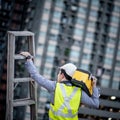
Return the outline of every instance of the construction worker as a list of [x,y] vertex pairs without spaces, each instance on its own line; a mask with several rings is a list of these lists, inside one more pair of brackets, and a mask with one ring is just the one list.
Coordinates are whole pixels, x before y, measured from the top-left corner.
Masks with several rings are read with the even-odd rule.
[[97,87],[96,86],[96,79],[94,76],[93,83],[93,93],[91,97],[88,96],[80,87],[76,87],[71,84],[70,80],[72,76],[76,69],[76,67],[74,64],[70,63],[68,63],[64,65],[59,68],[59,72],[57,77],[57,81],[51,81],[40,75],[37,70],[35,66],[32,61],[32,57],[30,53],[28,52],[21,52],[20,54],[26,57],[26,59],[27,59],[25,64],[26,68],[30,74],[33,79],[41,86],[47,89],[48,91],[51,95],[50,107],[49,112],[49,120],[78,120],[78,111],[81,104],[81,103],[87,105],[91,107],[98,108],[99,106],[99,92]]

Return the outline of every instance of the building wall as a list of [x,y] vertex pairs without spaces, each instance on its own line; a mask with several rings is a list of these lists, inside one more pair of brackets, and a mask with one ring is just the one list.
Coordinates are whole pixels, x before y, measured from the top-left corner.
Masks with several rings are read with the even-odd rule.
[[[38,42],[36,50],[36,56],[35,63],[37,67],[41,74],[50,79],[56,80],[56,74],[55,72],[58,66],[68,62],[71,62],[77,65],[78,67],[89,71],[96,75],[98,79],[98,86],[105,88],[109,88],[119,90],[120,84],[120,74],[119,76],[120,68],[120,60],[119,56],[120,50],[119,26],[120,18],[120,1],[116,0],[112,1],[113,0],[56,0],[54,1],[50,0],[46,0],[44,6],[41,23],[39,27],[39,31]],[[39,112],[39,119],[41,119],[45,111],[45,105],[49,98],[49,96],[45,89],[41,88],[39,92],[40,97],[39,100],[40,102],[38,110]]]

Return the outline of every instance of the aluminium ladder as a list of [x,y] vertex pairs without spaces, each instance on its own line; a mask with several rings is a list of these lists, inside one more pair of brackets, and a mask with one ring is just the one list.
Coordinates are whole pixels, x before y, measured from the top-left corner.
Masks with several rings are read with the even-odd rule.
[[[8,47],[7,64],[7,93],[6,100],[7,98],[6,105],[6,120],[13,120],[13,115],[14,107],[27,106],[25,107],[29,106],[30,108],[30,120],[37,120],[37,99],[36,84],[35,82],[31,77],[17,78],[14,77],[15,71],[15,60],[21,60],[26,58],[20,55],[15,53],[15,41],[16,37],[26,37],[28,41],[28,52],[30,52],[34,57],[35,52],[34,43],[34,33],[27,31],[8,31]],[[18,84],[22,82],[22,83],[27,82],[29,83],[29,89],[28,94],[29,92],[29,97],[27,98],[14,99],[14,91],[15,87],[14,84]]]

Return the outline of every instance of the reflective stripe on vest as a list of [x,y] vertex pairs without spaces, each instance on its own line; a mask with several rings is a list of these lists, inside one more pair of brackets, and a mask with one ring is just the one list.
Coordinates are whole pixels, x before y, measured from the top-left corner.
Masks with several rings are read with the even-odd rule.
[[[49,114],[50,118],[54,118],[55,120],[54,116],[56,116],[66,118],[65,120],[68,118],[70,119],[71,118],[74,120],[74,119],[72,118],[75,118],[75,119],[75,120],[77,120],[76,117],[77,119],[78,118],[77,115],[80,102],[81,94],[81,89],[76,87],[71,86],[67,86],[64,84],[57,83],[55,93],[55,106],[51,104],[50,107],[50,109]],[[60,105],[57,105],[57,108],[56,105],[57,104],[59,104],[59,99],[63,99],[63,100]],[[77,100],[77,102],[75,101],[73,100]],[[68,91],[65,90],[69,89],[68,90]],[[69,91],[70,89],[70,93]],[[71,103],[72,101],[72,105]],[[59,92],[56,92],[57,91]]]

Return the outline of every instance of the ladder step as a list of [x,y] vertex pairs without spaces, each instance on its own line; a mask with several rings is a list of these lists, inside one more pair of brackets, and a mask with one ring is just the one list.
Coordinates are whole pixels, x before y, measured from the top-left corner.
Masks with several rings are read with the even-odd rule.
[[27,31],[8,31],[9,34],[13,34],[15,36],[34,36],[34,33]]
[[25,59],[25,57],[19,54],[15,54],[17,55],[14,55],[14,59],[16,60]]
[[26,98],[28,99],[21,99],[13,100],[13,105],[14,107],[19,106],[23,106],[34,105],[35,104],[35,100],[30,99]]
[[13,81],[14,83],[19,82],[24,82],[35,81],[33,79],[29,77],[30,78],[15,78]]

